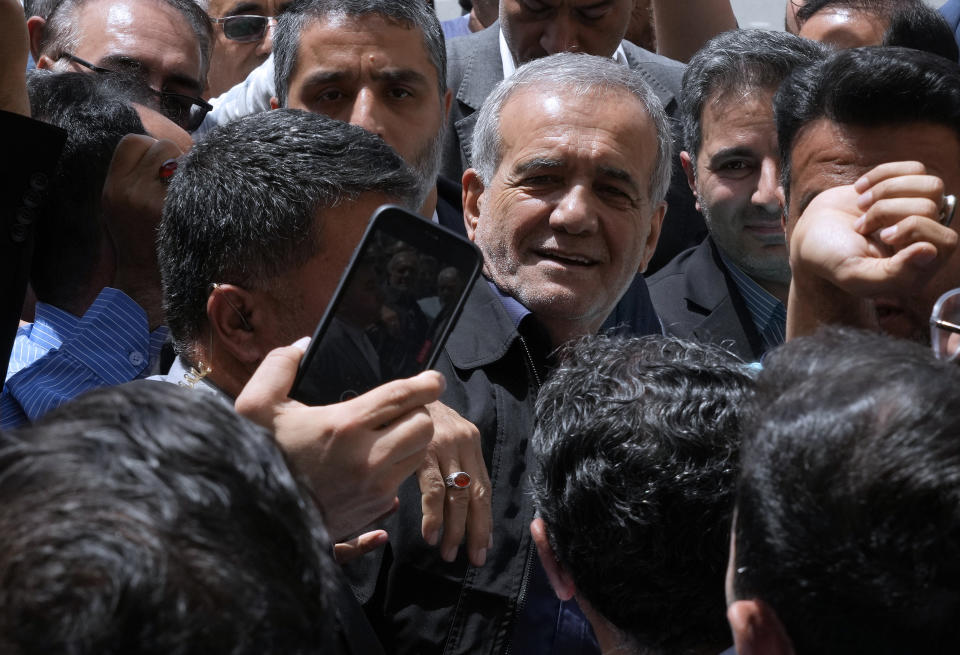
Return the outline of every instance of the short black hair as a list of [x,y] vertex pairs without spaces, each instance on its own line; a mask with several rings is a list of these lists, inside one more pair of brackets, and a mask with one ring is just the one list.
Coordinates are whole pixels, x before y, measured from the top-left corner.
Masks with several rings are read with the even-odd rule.
[[772,94],[793,69],[825,59],[830,52],[829,48],[819,43],[779,31],[746,29],[738,29],[723,33],[713,38],[692,57],[684,73],[680,104],[680,111],[686,150],[695,163],[702,143],[703,107],[714,98],[725,98],[729,94],[767,90]]
[[760,598],[772,607],[784,625],[798,655],[868,653],[883,654],[956,652],[960,646],[960,421],[960,367],[936,360],[928,348],[874,333],[835,329],[791,342],[767,355],[759,380],[753,423],[745,429],[741,477],[737,495],[735,591],[738,598]]
[[314,22],[321,22],[332,16],[359,18],[369,15],[378,15],[390,22],[420,31],[425,48],[437,74],[439,95],[443,96],[447,88],[447,64],[445,42],[441,26],[434,10],[422,0],[296,0],[279,16],[273,43],[276,97],[281,108],[287,106],[290,80],[296,68],[300,42],[303,31]]
[[168,190],[159,230],[158,253],[167,323],[180,353],[188,354],[206,325],[206,301],[211,283],[230,283],[264,290],[279,276],[306,263],[319,250],[323,221],[336,220],[335,208],[366,193],[380,193],[401,204],[414,205],[418,189],[414,175],[399,156],[382,139],[356,126],[304,111],[284,109],[246,116],[214,130],[184,157]]
[[140,655],[321,653],[332,631],[331,589],[337,573],[319,511],[293,477],[274,438],[215,399],[163,382],[142,381],[94,391],[51,412],[35,425],[0,437],[0,652],[22,655],[122,653]]
[[31,268],[31,283],[38,300],[78,314],[86,308],[78,304],[89,295],[91,278],[102,254],[101,242],[105,228],[101,217],[101,197],[112,157],[118,143],[126,134],[145,134],[140,117],[122,91],[123,77],[110,75],[92,75],[81,73],[55,73],[37,70],[28,75],[28,88],[32,115],[35,119],[61,127],[69,133],[66,144],[53,174],[45,202],[37,211],[35,246]]
[[899,9],[891,16],[888,28],[884,36],[883,45],[905,47],[934,53],[956,63],[960,57],[960,52],[952,29],[944,17],[936,10],[922,3],[915,3]]
[[719,347],[658,336],[631,338],[593,336],[579,340],[562,352],[560,366],[538,395],[533,446],[537,461],[532,474],[531,486],[535,508],[544,522],[559,563],[572,575],[580,595],[642,653],[682,653],[706,647],[718,652],[730,645],[723,592],[742,415],[754,385],[748,371],[738,358]]
[[791,171],[791,155],[799,130],[818,119],[827,119],[837,124],[867,127],[890,126],[911,123],[927,123],[945,126],[960,134],[960,67],[955,63],[928,52],[896,47],[867,47],[838,51],[825,60],[796,70],[784,81],[774,99],[775,115],[781,163],[781,180],[789,202]]

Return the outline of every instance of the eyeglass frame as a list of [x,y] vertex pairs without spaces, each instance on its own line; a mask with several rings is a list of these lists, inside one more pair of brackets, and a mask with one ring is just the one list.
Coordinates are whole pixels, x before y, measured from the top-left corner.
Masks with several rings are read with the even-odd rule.
[[941,353],[938,345],[937,336],[934,330],[942,330],[954,334],[960,335],[960,324],[949,321],[939,317],[943,312],[943,308],[946,302],[960,294],[960,288],[956,288],[946,292],[939,297],[932,310],[929,322],[931,329],[931,345],[936,356],[940,359],[947,361],[954,361],[960,354],[960,347],[952,354],[947,352]]
[[[199,128],[207,114],[213,110],[213,106],[201,98],[179,93],[159,90],[147,87],[152,93],[162,98],[170,98],[188,101],[191,107],[187,114],[188,123],[182,124],[163,112],[170,120],[188,132],[192,132]],[[120,72],[96,65],[69,52],[63,51],[59,56],[99,74],[109,74],[116,75]],[[191,108],[195,106],[199,108],[196,112]],[[163,107],[162,101],[159,106]]]
[[227,39],[240,43],[252,43],[263,40],[269,30],[272,21],[275,27],[277,24],[277,18],[259,15],[249,14],[237,14],[237,15],[218,17],[209,17],[212,23],[224,26],[229,22],[236,19],[251,18],[257,18],[264,19],[265,23],[263,28],[255,38],[245,39],[238,39],[227,35],[225,27],[220,27],[223,29],[224,35]]

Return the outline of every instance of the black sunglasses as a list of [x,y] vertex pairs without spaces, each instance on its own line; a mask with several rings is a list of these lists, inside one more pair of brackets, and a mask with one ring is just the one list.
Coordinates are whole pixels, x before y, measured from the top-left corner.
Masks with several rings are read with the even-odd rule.
[[240,42],[253,42],[263,39],[271,20],[276,22],[276,18],[256,15],[237,15],[218,18],[211,18],[212,23],[222,24],[224,36],[229,39]]
[[[177,93],[156,90],[148,87],[147,89],[154,99],[156,107],[159,111],[173,122],[188,132],[193,132],[201,125],[207,113],[213,109],[212,105],[199,98]],[[118,75],[118,72],[95,65],[68,52],[63,52],[61,56],[96,73]]]

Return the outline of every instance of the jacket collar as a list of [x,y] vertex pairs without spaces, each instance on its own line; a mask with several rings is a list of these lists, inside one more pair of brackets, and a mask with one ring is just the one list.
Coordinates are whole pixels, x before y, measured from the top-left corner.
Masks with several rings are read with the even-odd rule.
[[499,37],[500,31],[499,20],[485,29],[466,37],[460,37],[461,45],[468,47],[471,53],[468,58],[460,84],[456,92],[456,99],[477,112],[495,85],[503,79],[502,65],[499,48]]
[[508,351],[518,336],[518,332],[500,300],[491,289],[486,279],[481,277],[475,283],[455,328],[448,339],[445,348],[455,368],[466,370],[482,367],[500,360]]

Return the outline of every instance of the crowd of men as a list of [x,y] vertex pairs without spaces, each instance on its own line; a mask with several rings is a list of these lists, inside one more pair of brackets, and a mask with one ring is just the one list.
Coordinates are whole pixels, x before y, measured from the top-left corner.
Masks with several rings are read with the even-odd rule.
[[[2,178],[0,337],[0,652],[23,653],[765,654],[955,652],[960,646],[960,349],[960,221],[953,221],[960,188],[960,0],[934,11],[920,0],[788,0],[784,32],[738,29],[729,3],[710,0],[476,0],[444,25],[424,0],[0,0],[0,124],[10,144]],[[310,407],[288,397],[302,358],[375,209],[397,204],[476,244],[484,263],[434,368],[337,403]],[[416,287],[447,306],[463,281],[401,244],[378,259],[367,335],[396,332],[406,319],[396,295]],[[396,352],[367,338],[369,360],[385,364]]]

